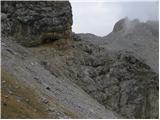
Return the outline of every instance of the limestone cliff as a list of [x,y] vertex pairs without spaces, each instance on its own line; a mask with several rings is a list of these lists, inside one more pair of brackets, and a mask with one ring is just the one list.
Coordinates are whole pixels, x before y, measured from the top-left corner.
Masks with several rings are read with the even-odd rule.
[[26,46],[32,46],[40,44],[44,42],[46,42],[62,38],[70,38],[72,21],[72,17],[71,6],[69,2],[70,1],[59,1],[61,2],[55,1],[6,1],[2,1],[2,10],[1,8],[2,14],[2,33],[10,35],[15,37],[17,42],[18,42]]

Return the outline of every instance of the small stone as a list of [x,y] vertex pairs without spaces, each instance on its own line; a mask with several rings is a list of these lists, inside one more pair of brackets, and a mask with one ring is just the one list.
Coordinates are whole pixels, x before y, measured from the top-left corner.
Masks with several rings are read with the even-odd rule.
[[53,112],[55,111],[55,108],[51,107],[53,108],[48,108],[48,111]]
[[55,114],[59,116],[61,114],[58,112]]
[[17,101],[18,102],[20,102],[19,98]]
[[66,61],[66,63],[68,66],[72,66],[73,64],[73,62],[71,61]]
[[47,90],[50,90],[50,87],[46,87]]
[[5,81],[4,79],[2,82],[3,84],[7,82]]
[[4,104],[2,105],[7,106],[7,103],[5,102],[2,103]]
[[34,78],[35,80],[39,80],[39,78],[35,77]]
[[33,61],[32,63],[31,61],[31,65],[34,65]]
[[12,95],[14,93],[11,91],[7,92]]
[[47,62],[46,61],[42,61],[41,64],[43,65],[47,65]]
[[3,13],[1,13],[1,20],[6,20],[7,18],[7,14]]
[[6,98],[8,98],[7,94],[5,97]]
[[21,88],[19,86],[15,86],[16,90],[17,89]]
[[24,100],[27,102],[29,102],[29,99]]
[[37,112],[37,109],[34,109],[34,112]]
[[42,99],[43,103],[47,104],[48,102],[49,101],[45,98]]
[[49,85],[45,84],[44,85],[47,90],[51,90],[50,89]]

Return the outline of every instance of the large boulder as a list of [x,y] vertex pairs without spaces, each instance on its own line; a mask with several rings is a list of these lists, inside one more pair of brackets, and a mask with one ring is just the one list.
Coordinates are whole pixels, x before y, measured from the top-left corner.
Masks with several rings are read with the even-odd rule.
[[71,6],[69,2],[70,1],[2,1],[1,3],[2,7],[1,12],[2,10],[2,34],[5,35],[10,35],[15,37],[17,41],[23,45],[28,46],[32,46],[40,44],[44,42],[46,42],[58,39],[65,38],[70,38],[71,34],[72,16]]

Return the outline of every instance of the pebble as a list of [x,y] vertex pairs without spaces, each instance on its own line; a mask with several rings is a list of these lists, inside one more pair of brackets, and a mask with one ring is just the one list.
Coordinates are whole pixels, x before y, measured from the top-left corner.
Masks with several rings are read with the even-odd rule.
[[5,94],[5,98],[8,98],[7,94],[6,96]]
[[42,99],[43,103],[47,104],[48,102],[49,101],[45,98]]
[[4,81],[3,79],[2,83],[6,83],[5,79]]
[[5,102],[2,103],[4,104],[2,105],[7,106],[7,103]]
[[34,112],[37,112],[37,109],[34,109]]
[[57,111],[56,115],[59,116],[62,114],[58,112]]
[[50,90],[50,87],[48,86],[45,87],[47,88],[45,89]]
[[53,108],[48,108],[48,111],[53,112],[55,111],[55,108],[51,107]]
[[27,102],[29,102],[29,99],[24,100]]
[[17,101],[18,102],[20,102],[19,98]]
[[33,61],[32,63],[31,61],[31,65],[34,65]]
[[47,62],[45,61],[40,62],[43,64],[41,65],[47,65]]
[[35,80],[40,80],[36,77],[34,77]]
[[17,86],[14,88],[18,89],[21,87]]
[[14,93],[11,91],[7,92],[12,95]]

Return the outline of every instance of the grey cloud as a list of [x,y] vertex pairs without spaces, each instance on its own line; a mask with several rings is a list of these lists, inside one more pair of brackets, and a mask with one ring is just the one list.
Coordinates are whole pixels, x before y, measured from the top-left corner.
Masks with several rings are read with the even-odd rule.
[[112,31],[114,25],[118,20],[122,18],[127,17],[130,19],[134,19],[137,18],[141,20],[141,21],[154,20],[158,20],[158,2],[101,2],[72,2],[71,0],[73,15],[73,24],[72,28],[74,32],[79,33],[92,33],[97,35],[102,36],[106,35]]

